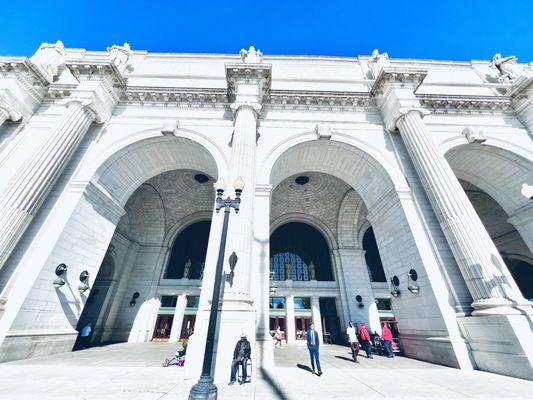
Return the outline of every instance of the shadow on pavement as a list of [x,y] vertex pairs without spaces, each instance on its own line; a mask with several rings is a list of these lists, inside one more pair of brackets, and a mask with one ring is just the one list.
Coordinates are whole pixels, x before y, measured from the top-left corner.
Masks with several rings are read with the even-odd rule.
[[343,357],[345,356],[337,356],[339,355],[335,356],[335,358],[342,359],[342,360],[349,361],[349,362],[354,363],[354,362],[353,358]]
[[301,364],[297,364],[297,367],[304,370],[312,373],[313,372],[312,370],[309,366]]
[[278,384],[277,384],[267,370],[263,368],[260,368],[260,370],[262,377],[275,393],[278,399],[285,400],[289,400],[289,399]]

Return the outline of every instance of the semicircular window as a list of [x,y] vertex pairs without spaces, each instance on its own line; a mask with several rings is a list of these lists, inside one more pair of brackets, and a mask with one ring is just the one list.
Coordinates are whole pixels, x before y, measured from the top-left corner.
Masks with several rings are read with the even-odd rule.
[[183,278],[194,279],[202,279],[208,243],[211,221],[200,221],[189,226],[180,233],[174,242],[171,253],[170,259],[164,277],[166,279],[179,279]]
[[334,280],[331,265],[329,248],[326,241],[320,232],[314,228],[304,223],[292,222],[283,225],[274,231],[270,239],[270,271],[273,272],[273,280],[282,280],[289,279],[301,281],[309,281],[315,279],[321,281],[330,281]]

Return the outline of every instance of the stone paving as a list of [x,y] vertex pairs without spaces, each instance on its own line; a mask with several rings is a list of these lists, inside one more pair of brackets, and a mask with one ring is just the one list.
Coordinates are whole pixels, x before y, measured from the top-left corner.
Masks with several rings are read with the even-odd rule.
[[[254,371],[255,376],[262,375],[251,383],[241,386],[219,385],[219,398],[236,400],[245,399],[369,399],[533,399],[533,382],[478,371],[466,372],[400,357],[389,359],[377,356],[372,360],[360,357],[360,362],[356,364],[350,359],[349,348],[326,345],[321,347],[321,360],[324,373],[320,378],[307,371],[309,361],[306,349],[301,347],[290,347],[275,350],[276,370],[265,373]],[[162,368],[161,363],[165,356],[173,354],[175,345],[164,343],[146,343],[142,344],[120,344],[81,351],[8,363],[0,364],[0,399],[34,399],[139,400],[186,400],[190,388],[197,380],[185,380],[182,368],[174,366]]]

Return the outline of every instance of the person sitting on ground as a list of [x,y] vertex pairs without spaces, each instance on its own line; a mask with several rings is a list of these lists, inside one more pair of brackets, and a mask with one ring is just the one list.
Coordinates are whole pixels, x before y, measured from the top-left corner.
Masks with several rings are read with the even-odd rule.
[[371,339],[365,323],[361,323],[360,334],[360,342],[362,347],[364,348],[368,358],[372,359],[373,358],[372,353],[372,348]]
[[164,367],[168,367],[174,359],[175,361],[176,359],[176,365],[180,366],[184,366],[184,361],[187,349],[187,342],[183,342],[182,345],[182,350],[176,352],[174,356],[174,358],[165,358],[165,360],[162,365]]
[[233,385],[237,379],[238,368],[239,364],[242,365],[242,380],[238,383],[242,384],[246,383],[247,375],[247,363],[250,358],[251,352],[251,347],[249,342],[245,333],[241,333],[241,338],[236,344],[233,355],[231,370],[231,376],[230,380],[229,385]]
[[392,347],[392,342],[393,338],[392,333],[390,330],[388,323],[384,323],[382,329],[382,337],[384,353],[385,354],[387,358],[392,358],[394,357],[394,353]]

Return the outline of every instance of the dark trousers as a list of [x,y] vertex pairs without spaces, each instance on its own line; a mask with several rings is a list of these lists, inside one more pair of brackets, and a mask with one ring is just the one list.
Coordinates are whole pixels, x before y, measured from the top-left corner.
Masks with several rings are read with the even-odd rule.
[[394,353],[392,347],[392,342],[388,340],[384,341],[383,342],[383,346],[385,354],[388,357],[394,357]]
[[359,350],[359,345],[357,342],[353,342],[349,344],[351,345],[352,356],[355,362],[356,360],[357,362],[357,357],[359,353],[360,349]]
[[319,350],[318,346],[309,346],[308,348],[310,356],[312,369],[315,371],[315,362],[316,360],[316,365],[318,372],[321,372],[321,367],[319,357]]
[[245,382],[247,377],[247,363],[248,359],[243,357],[242,361],[233,360],[232,363],[231,372],[231,376],[230,381],[234,383],[237,379],[238,369],[239,364],[242,364],[242,382]]
[[361,341],[361,344],[365,351],[367,355],[367,357],[371,357],[372,355],[372,346],[370,341],[368,341],[364,340],[366,341]]

